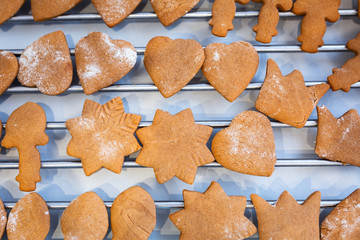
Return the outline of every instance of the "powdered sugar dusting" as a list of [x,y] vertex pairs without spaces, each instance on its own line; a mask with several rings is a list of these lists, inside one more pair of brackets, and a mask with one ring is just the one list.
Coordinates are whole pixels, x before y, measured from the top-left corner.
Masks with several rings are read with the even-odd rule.
[[215,50],[213,60],[216,61],[220,61],[220,54],[216,51]]
[[100,5],[99,3],[98,9],[97,9],[105,21],[108,22],[116,21],[118,19],[126,18],[125,17],[127,13],[126,11],[129,7],[129,1],[127,0],[106,0],[108,1],[103,1]]
[[107,35],[103,34],[102,37],[102,39],[107,46],[108,46],[110,54],[118,61],[119,61],[123,64],[125,64],[129,67],[133,67],[135,65],[137,57],[137,54],[135,50],[129,47],[119,47],[113,43],[112,43],[110,38]]
[[97,63],[92,63],[87,65],[83,71],[80,67],[78,70],[78,73],[80,77],[80,78],[85,80],[87,79],[91,79],[99,77],[102,73],[101,68]]
[[99,145],[99,151],[96,156],[103,160],[110,160],[115,157],[118,154],[119,150],[124,148],[122,144],[118,141],[112,140],[109,141],[107,135],[108,135],[107,131],[102,132],[104,133],[96,133],[95,136],[96,141]]
[[11,59],[12,55],[13,54],[7,51],[0,51],[0,55],[7,58],[7,59]]

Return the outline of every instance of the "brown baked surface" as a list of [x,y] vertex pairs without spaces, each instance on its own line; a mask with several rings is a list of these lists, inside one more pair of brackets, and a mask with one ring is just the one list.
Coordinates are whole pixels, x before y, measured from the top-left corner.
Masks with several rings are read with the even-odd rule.
[[16,77],[17,76],[19,67],[17,58],[16,57],[13,53],[6,51],[1,51],[0,49],[0,95],[3,94],[6,90],[12,83]]
[[74,7],[83,0],[31,0],[31,9],[33,17],[36,22],[48,20],[52,18],[54,18],[60,15],[61,15]]
[[251,199],[255,207],[258,223],[259,238],[262,240],[280,239],[303,240],[319,240],[320,233],[319,232],[319,218],[321,194],[317,191],[311,194],[303,204],[298,204],[296,200],[285,190],[280,196],[274,206],[271,205],[261,197],[255,194],[251,194]]

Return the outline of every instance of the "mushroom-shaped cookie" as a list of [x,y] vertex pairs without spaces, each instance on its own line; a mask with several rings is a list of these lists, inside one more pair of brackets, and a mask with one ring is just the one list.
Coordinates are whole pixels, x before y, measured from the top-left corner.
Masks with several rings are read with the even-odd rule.
[[19,154],[19,176],[18,174],[15,180],[19,182],[21,191],[34,191],[36,188],[36,182],[42,181],[39,173],[41,164],[40,154],[36,147],[38,145],[45,145],[49,141],[48,137],[45,133],[46,125],[46,116],[44,111],[41,106],[32,102],[28,102],[16,109],[10,116],[6,124],[6,133],[4,138],[1,143],[3,147],[8,148],[17,147]]
[[297,15],[304,15],[303,19],[301,23],[301,35],[296,39],[302,43],[301,48],[304,52],[314,53],[318,52],[318,47],[325,45],[322,39],[325,34],[326,30],[326,21],[331,22],[335,22],[341,17],[338,11],[341,1],[342,0],[296,0],[293,7],[292,11]]

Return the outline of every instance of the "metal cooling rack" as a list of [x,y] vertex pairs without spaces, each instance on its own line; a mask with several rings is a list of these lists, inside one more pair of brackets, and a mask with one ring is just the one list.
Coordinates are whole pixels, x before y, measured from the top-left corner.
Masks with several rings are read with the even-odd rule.
[[[300,167],[323,166],[341,166],[341,163],[323,160],[313,159],[278,159],[276,163],[276,167]],[[137,92],[146,91],[157,91],[157,87],[152,84],[131,85],[121,84],[105,87],[99,92],[112,92],[133,91]],[[95,21],[102,21],[101,17],[97,14],[83,14],[79,13],[60,16],[47,22]],[[61,159],[63,160],[46,161],[42,161],[42,168],[82,168],[81,163],[79,159]],[[270,53],[283,52],[301,52],[299,45],[273,45],[263,46],[254,46],[258,52]],[[180,201],[157,201],[155,204],[157,209],[166,209],[181,208],[185,205]],[[190,83],[181,90],[184,91],[198,91],[209,90],[214,91],[214,88],[209,84],[192,84]],[[36,88],[31,88],[16,86],[8,89],[4,94],[28,93],[37,93],[40,91]],[[150,19],[157,19],[156,14],[149,12],[141,12],[129,15],[127,19],[145,20]],[[348,51],[344,45],[325,45],[318,50],[320,52]],[[31,15],[13,16],[8,22],[15,23],[32,23],[33,19]],[[186,14],[183,18],[207,18],[211,17],[211,11],[202,11],[200,12],[191,12]],[[227,127],[231,121],[205,121],[196,123],[219,128]],[[0,169],[11,169],[18,168],[18,160],[0,160]],[[66,130],[64,122],[47,122],[47,130]],[[258,17],[259,11],[244,11],[242,12],[236,12],[235,17],[241,18],[244,17]],[[49,209],[64,209],[70,202],[47,202]],[[321,208],[332,208],[338,204],[340,200],[327,200],[321,202]],[[125,158],[123,168],[143,167],[135,163],[135,159]],[[339,10],[340,16],[357,16],[357,10],[351,9]],[[250,83],[246,89],[249,90],[257,90],[261,88],[262,83]],[[71,87],[65,92],[82,92],[82,86],[76,85]],[[271,122],[272,128],[284,128],[289,126],[285,124],[277,122]],[[296,15],[290,12],[280,12],[280,17],[296,17]],[[317,121],[307,121],[305,127],[317,127]],[[22,53],[23,49],[7,49],[18,56]],[[318,81],[316,82],[305,82],[306,86],[311,86],[317,84],[324,83],[327,81]],[[222,167],[219,163],[213,162],[202,167]],[[5,202],[5,207],[9,209],[14,208],[15,202]],[[136,47],[138,55],[144,54],[145,47]],[[140,127],[150,126],[152,122],[141,122]],[[351,88],[360,88],[360,82],[353,84]],[[249,200],[246,207],[250,209],[254,207]],[[111,207],[112,202],[105,202],[106,207]],[[74,55],[74,49],[70,49],[71,54]],[[276,201],[267,201],[272,205]]]

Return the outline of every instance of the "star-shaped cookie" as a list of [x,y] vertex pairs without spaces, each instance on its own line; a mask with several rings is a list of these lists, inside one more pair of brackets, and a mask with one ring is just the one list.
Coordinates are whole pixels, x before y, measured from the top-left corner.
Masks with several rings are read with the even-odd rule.
[[309,87],[306,87],[301,71],[295,70],[286,76],[283,76],[279,68],[273,59],[269,59],[267,63],[267,70],[265,80],[255,104],[256,109],[268,116],[286,124],[293,126],[297,128],[302,128],[311,114],[317,103],[329,89],[329,84],[320,84]]
[[338,161],[358,166],[360,167],[360,117],[356,110],[352,109],[347,112],[340,118],[336,119],[324,105],[320,107],[317,107],[318,119],[318,131],[316,140],[315,153],[319,156],[326,159],[334,161]]
[[321,225],[321,240],[356,240],[360,239],[360,189],[357,189],[337,205],[324,220]]
[[303,204],[298,204],[296,200],[285,190],[278,199],[277,203],[273,206],[256,194],[251,194],[251,199],[255,207],[258,221],[258,230],[260,239],[265,240],[275,239],[308,240],[319,240],[319,218],[321,194],[317,191],[311,194]]
[[80,158],[82,163],[85,174],[89,176],[103,167],[116,173],[120,173],[125,156],[127,156],[137,151],[141,148],[133,134],[137,128],[141,120],[141,116],[124,112],[123,104],[120,97],[117,97],[103,105],[87,99],[84,104],[82,115],[83,116],[71,119],[66,121],[66,126],[72,137],[68,145],[67,150],[68,155],[75,157]]
[[246,204],[246,197],[242,196],[228,196],[217,182],[213,181],[207,190],[203,193],[185,190],[183,191],[184,205],[184,209],[169,215],[170,219],[181,232],[180,238],[181,240],[192,239],[205,239],[209,240],[228,239],[244,239],[256,233],[256,227],[244,215]]
[[176,176],[181,180],[189,184],[193,183],[196,173],[198,167],[212,162],[214,158],[206,144],[212,132],[212,128],[208,126],[197,124],[195,122],[191,109],[186,109],[173,116],[169,113],[161,110],[157,110],[151,126],[140,129],[135,132],[143,146],[135,162],[144,166],[153,168],[156,178],[159,183],[163,183]]

